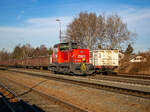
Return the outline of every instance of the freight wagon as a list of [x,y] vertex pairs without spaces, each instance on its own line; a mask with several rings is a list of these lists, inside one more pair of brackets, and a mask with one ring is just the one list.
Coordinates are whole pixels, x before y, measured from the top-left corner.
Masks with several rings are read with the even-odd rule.
[[51,63],[52,65],[52,59],[51,55],[49,56],[45,56],[35,57],[31,57],[24,59],[18,61],[17,66],[20,67],[33,68],[48,69],[48,67]]
[[119,51],[117,50],[93,50],[91,51],[90,52],[90,63],[93,64],[93,65],[95,69],[96,73],[102,73],[107,74],[112,73],[112,72],[114,69],[115,68],[118,66],[119,62]]
[[49,65],[52,64],[52,56],[50,55],[51,56],[46,56],[34,57],[30,57],[23,59],[13,59],[5,61],[1,61],[0,63],[0,66],[14,67],[25,68],[37,68],[44,69],[48,69]]

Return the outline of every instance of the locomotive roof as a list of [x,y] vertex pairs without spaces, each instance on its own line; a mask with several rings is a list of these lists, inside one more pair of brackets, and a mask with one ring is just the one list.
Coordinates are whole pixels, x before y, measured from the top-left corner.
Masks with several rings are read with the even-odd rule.
[[[59,45],[64,44],[70,43],[68,42],[64,42],[56,44],[53,46],[56,47]],[[73,42],[71,42],[75,44],[77,43]]]

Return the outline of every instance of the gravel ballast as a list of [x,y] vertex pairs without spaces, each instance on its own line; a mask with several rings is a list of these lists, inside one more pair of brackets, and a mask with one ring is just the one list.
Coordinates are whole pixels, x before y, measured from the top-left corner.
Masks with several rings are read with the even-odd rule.
[[54,96],[60,99],[68,102],[84,109],[85,109],[90,112],[150,112],[150,100],[148,99],[141,98],[132,96],[124,95],[106,91],[102,90],[98,90],[93,88],[90,88],[72,84],[52,80],[48,80],[43,78],[36,77],[24,75],[19,73],[12,73],[5,71],[0,71],[0,79],[5,78],[27,86],[32,87],[32,88]]

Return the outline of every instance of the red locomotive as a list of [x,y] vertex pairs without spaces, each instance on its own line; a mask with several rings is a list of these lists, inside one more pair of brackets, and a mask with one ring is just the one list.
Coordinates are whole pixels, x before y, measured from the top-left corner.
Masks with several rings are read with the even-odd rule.
[[49,67],[49,69],[55,73],[61,73],[78,74],[92,74],[94,72],[94,68],[92,64],[89,64],[89,50],[87,49],[82,49],[78,48],[77,44],[75,43],[74,43],[68,42],[70,43],[61,43],[54,45],[52,57],[52,63]]

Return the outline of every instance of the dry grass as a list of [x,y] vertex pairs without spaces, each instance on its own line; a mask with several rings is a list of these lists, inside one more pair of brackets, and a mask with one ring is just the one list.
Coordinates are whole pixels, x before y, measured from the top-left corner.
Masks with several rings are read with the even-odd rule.
[[149,52],[139,53],[137,54],[144,57],[145,59],[146,57],[146,62],[138,62],[134,63],[136,62],[133,63],[129,62],[129,56],[127,55],[126,54],[125,58],[120,61],[120,66],[118,67],[118,71],[122,73],[129,73],[134,74],[132,73],[137,74],[149,74],[150,76],[150,50]]

